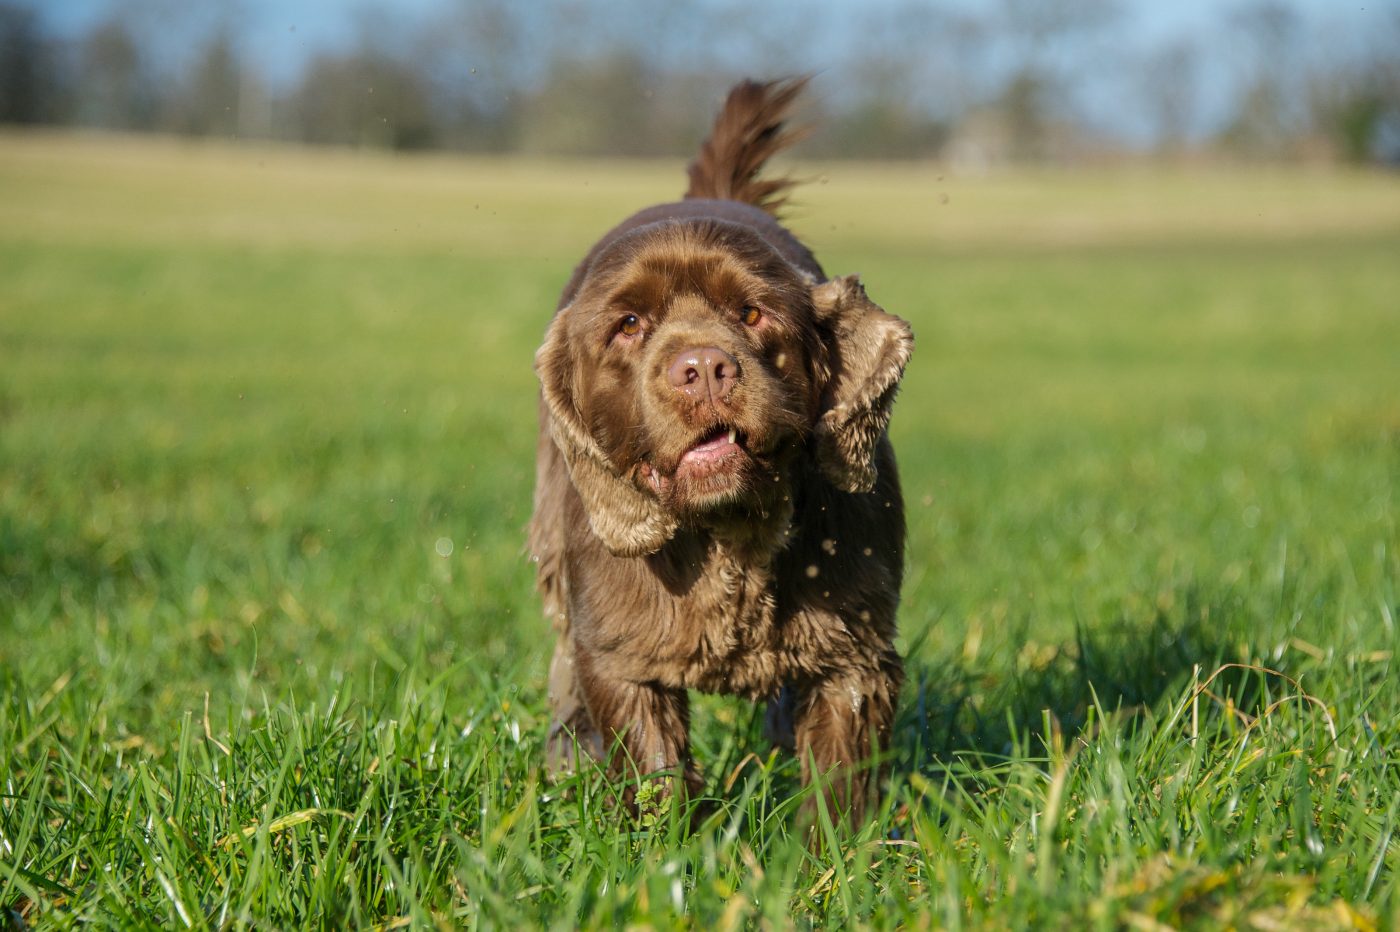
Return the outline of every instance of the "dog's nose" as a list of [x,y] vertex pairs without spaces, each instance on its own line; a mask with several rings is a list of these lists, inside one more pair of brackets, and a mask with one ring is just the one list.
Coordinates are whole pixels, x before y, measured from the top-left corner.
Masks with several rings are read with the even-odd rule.
[[716,347],[688,348],[677,355],[668,369],[669,380],[677,390],[697,400],[708,398],[712,401],[722,400],[729,394],[739,375],[739,365],[731,355]]

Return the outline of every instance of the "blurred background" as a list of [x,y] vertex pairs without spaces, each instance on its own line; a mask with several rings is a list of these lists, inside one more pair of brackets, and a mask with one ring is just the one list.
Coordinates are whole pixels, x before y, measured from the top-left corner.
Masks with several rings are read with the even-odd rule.
[[[1006,928],[1098,915],[1106,926],[1400,927],[1400,675],[1400,99],[1400,0],[379,0],[0,0],[0,776],[0,929],[64,927],[70,917],[118,927],[497,925],[676,925],[683,879],[691,925],[758,924],[733,908],[762,903],[774,925],[836,925],[849,887],[880,916]],[[798,117],[817,128],[792,158],[801,184],[784,219],[833,274],[860,273],[874,300],[911,323],[919,341],[892,422],[910,535],[899,622],[908,675],[895,742],[897,771],[929,775],[895,792],[928,847],[859,848],[883,864],[827,872],[783,826],[797,762],[755,792],[739,847],[619,834],[614,810],[538,794],[551,640],[526,553],[539,397],[531,360],[574,262],[618,219],[684,190],[684,167],[732,81],[815,72]],[[757,787],[762,717],[744,703],[698,699],[694,743],[709,787]],[[224,843],[271,819],[253,849]],[[1254,674],[1206,679],[1224,663],[1249,664]]]
[[816,156],[937,159],[973,170],[1009,163],[1067,163],[1138,156],[1400,163],[1400,4],[1392,0],[1179,0],[845,0],[833,3],[615,0],[406,0],[396,3],[329,0],[0,0],[0,124],[36,124],[405,150],[439,149],[485,153],[652,156],[689,154],[724,87],[735,78],[817,71],[812,117],[824,125],[803,152]]

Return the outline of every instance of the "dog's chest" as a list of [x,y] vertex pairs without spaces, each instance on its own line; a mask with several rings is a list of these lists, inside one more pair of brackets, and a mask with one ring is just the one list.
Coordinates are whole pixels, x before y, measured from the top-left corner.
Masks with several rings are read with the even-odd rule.
[[662,629],[664,640],[658,647],[672,662],[665,665],[675,672],[673,686],[759,698],[770,695],[792,677],[815,672],[810,666],[825,653],[818,642],[840,635],[841,626],[832,619],[838,630],[828,631],[822,620],[779,604],[779,581],[772,561],[748,559],[717,546],[707,554],[701,584],[673,601]]

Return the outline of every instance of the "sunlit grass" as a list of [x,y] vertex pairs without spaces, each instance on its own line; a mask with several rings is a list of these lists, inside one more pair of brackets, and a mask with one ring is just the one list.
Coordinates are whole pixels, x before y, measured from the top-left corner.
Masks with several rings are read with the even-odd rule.
[[1400,184],[1394,177],[1305,171],[1087,172],[965,177],[933,167],[816,166],[793,217],[831,272],[861,272],[875,300],[912,321],[919,343],[894,416],[912,538],[901,623],[909,667],[886,809],[840,851],[812,852],[791,833],[796,767],[768,754],[748,706],[723,699],[700,702],[695,745],[720,814],[693,834],[679,812],[633,826],[607,805],[596,774],[552,787],[540,775],[548,637],[522,552],[536,430],[531,355],[570,267],[595,235],[634,208],[680,191],[680,165],[508,163],[11,134],[0,138],[0,901],[24,925],[696,924],[1150,925],[1337,926],[1400,922],[1397,640],[1400,461]]

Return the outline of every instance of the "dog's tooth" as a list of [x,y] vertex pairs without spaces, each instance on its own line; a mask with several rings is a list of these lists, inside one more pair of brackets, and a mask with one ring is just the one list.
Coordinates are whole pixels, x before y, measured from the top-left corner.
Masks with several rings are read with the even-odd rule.
[[731,428],[728,434],[728,440],[731,444],[736,443],[737,433],[737,429]]

